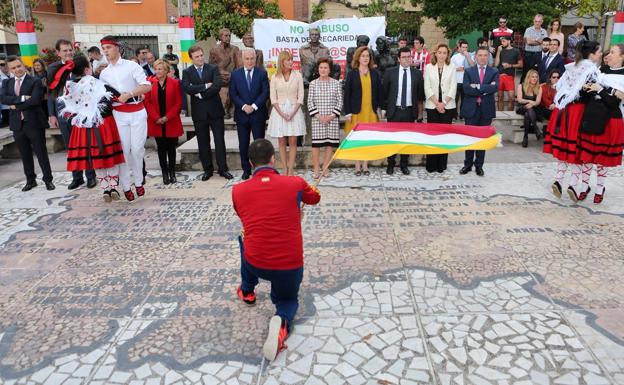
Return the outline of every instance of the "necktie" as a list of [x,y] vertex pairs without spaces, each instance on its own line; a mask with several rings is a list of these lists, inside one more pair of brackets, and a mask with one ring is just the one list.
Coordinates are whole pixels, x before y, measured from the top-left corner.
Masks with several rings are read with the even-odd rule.
[[15,89],[14,91],[16,96],[19,96],[20,92],[21,84],[21,80],[20,78],[16,78],[15,81]]
[[251,81],[252,83],[251,74],[252,69],[247,69],[247,74],[246,78],[248,89],[251,90]]
[[[479,72],[480,84],[483,84],[485,72],[485,68],[481,66],[480,65]],[[477,97],[477,103],[480,104],[481,102],[481,96]]]
[[550,64],[551,60],[552,62],[553,56],[548,55],[550,56],[547,56],[546,58],[545,65],[545,69],[547,69]]
[[202,78],[202,73],[203,67],[197,67],[197,71],[200,78],[201,80]]
[[402,77],[401,98],[401,108],[405,108],[407,105],[407,69],[404,69],[404,71]]
[[[14,91],[16,96],[19,96],[20,92],[21,84],[21,78],[16,78],[15,81],[15,87]],[[24,120],[24,115],[22,111],[20,114],[21,121],[22,120]]]

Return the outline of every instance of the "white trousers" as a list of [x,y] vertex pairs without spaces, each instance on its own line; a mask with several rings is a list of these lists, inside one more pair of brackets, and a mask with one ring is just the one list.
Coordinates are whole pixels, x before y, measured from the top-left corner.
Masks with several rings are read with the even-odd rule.
[[125,191],[129,191],[133,183],[137,187],[142,186],[143,176],[143,161],[145,150],[144,146],[147,138],[147,114],[145,109],[134,112],[127,112],[113,111],[113,115],[115,119],[117,126],[125,159],[125,163],[119,165],[120,167],[119,174],[121,187]]

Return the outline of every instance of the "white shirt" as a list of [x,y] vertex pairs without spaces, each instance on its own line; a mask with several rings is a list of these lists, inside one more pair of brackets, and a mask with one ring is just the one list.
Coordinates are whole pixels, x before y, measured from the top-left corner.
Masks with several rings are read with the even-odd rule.
[[144,70],[135,62],[120,58],[115,65],[111,63],[100,73],[100,79],[106,84],[112,87],[120,93],[130,93],[139,85],[152,85],[147,79]]
[[455,53],[451,58],[451,62],[456,68],[463,67],[465,71],[456,71],[456,75],[455,73],[457,83],[463,83],[464,73],[468,66],[467,64],[467,60],[463,54],[459,53]]
[[397,98],[395,106],[401,106],[401,100],[402,96],[401,93],[403,85],[403,74],[407,72],[407,89],[406,106],[412,106],[411,87],[411,75],[409,67],[405,67],[399,66],[399,73]]

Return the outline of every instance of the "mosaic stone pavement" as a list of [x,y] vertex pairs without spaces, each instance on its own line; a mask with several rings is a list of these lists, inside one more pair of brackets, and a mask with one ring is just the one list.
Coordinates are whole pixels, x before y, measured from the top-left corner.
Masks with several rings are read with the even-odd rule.
[[378,169],[368,177],[355,177],[349,169],[335,170],[321,185],[322,203],[305,209],[304,228],[306,267],[297,322],[286,349],[272,364],[261,359],[261,348],[272,311],[266,283],[258,286],[258,303],[253,309],[235,301],[239,259],[236,237],[241,227],[230,206],[231,184],[218,177],[202,183],[195,173],[181,173],[175,186],[162,186],[157,174],[148,178],[147,195],[134,203],[104,203],[94,189],[67,193],[68,174],[56,175],[56,191],[48,192],[40,187],[23,194],[18,185],[1,190],[0,217],[0,385],[19,384],[435,384],[624,384],[624,174],[620,168],[611,173],[605,202],[600,207],[588,202],[576,205],[550,196],[551,163],[513,164],[486,164],[486,178],[458,175],[459,165],[451,165],[446,173],[430,175],[416,168],[411,176],[388,176]]

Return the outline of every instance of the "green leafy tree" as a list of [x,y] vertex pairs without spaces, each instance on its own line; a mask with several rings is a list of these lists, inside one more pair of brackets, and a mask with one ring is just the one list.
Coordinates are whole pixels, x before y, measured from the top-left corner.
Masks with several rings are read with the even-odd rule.
[[446,38],[451,38],[474,31],[488,31],[496,27],[500,16],[508,16],[508,26],[515,31],[523,33],[526,28],[532,25],[535,14],[542,14],[545,20],[544,27],[548,21],[563,13],[567,8],[565,2],[571,0],[524,0],[504,1],[500,0],[484,2],[480,0],[454,0],[450,7],[448,0],[411,0],[413,5],[421,5],[424,16],[437,20],[437,25],[444,29]]
[[361,9],[361,12],[364,17],[381,16],[386,16],[386,33],[391,36],[398,36],[403,34],[414,35],[418,33],[422,15],[418,12],[406,12],[400,0],[372,0],[367,6]]
[[[13,5],[11,0],[2,0],[0,3],[0,29],[4,31],[12,34],[16,33],[14,28],[15,24],[15,18],[13,9]],[[42,30],[45,28],[33,14],[33,21],[37,30]],[[43,0],[30,0],[31,9],[35,9]],[[49,0],[49,3],[56,5],[60,0]]]
[[316,21],[321,20],[325,17],[326,13],[325,0],[321,0],[317,3],[312,5],[312,9],[311,20],[312,22]]
[[576,8],[578,16],[585,16],[595,14],[597,14],[598,18],[597,39],[600,40],[602,36],[603,29],[605,21],[605,13],[617,10],[619,2],[618,0],[564,0],[566,5],[571,8]]
[[[195,31],[195,36],[197,40],[204,40],[208,37],[218,37],[219,30],[225,27],[230,29],[232,33],[238,36],[242,36],[250,30],[254,19],[261,18],[282,18],[283,15],[276,1],[272,0],[267,1],[263,0],[196,0],[194,9]],[[177,0],[172,0],[172,3],[177,6]]]

